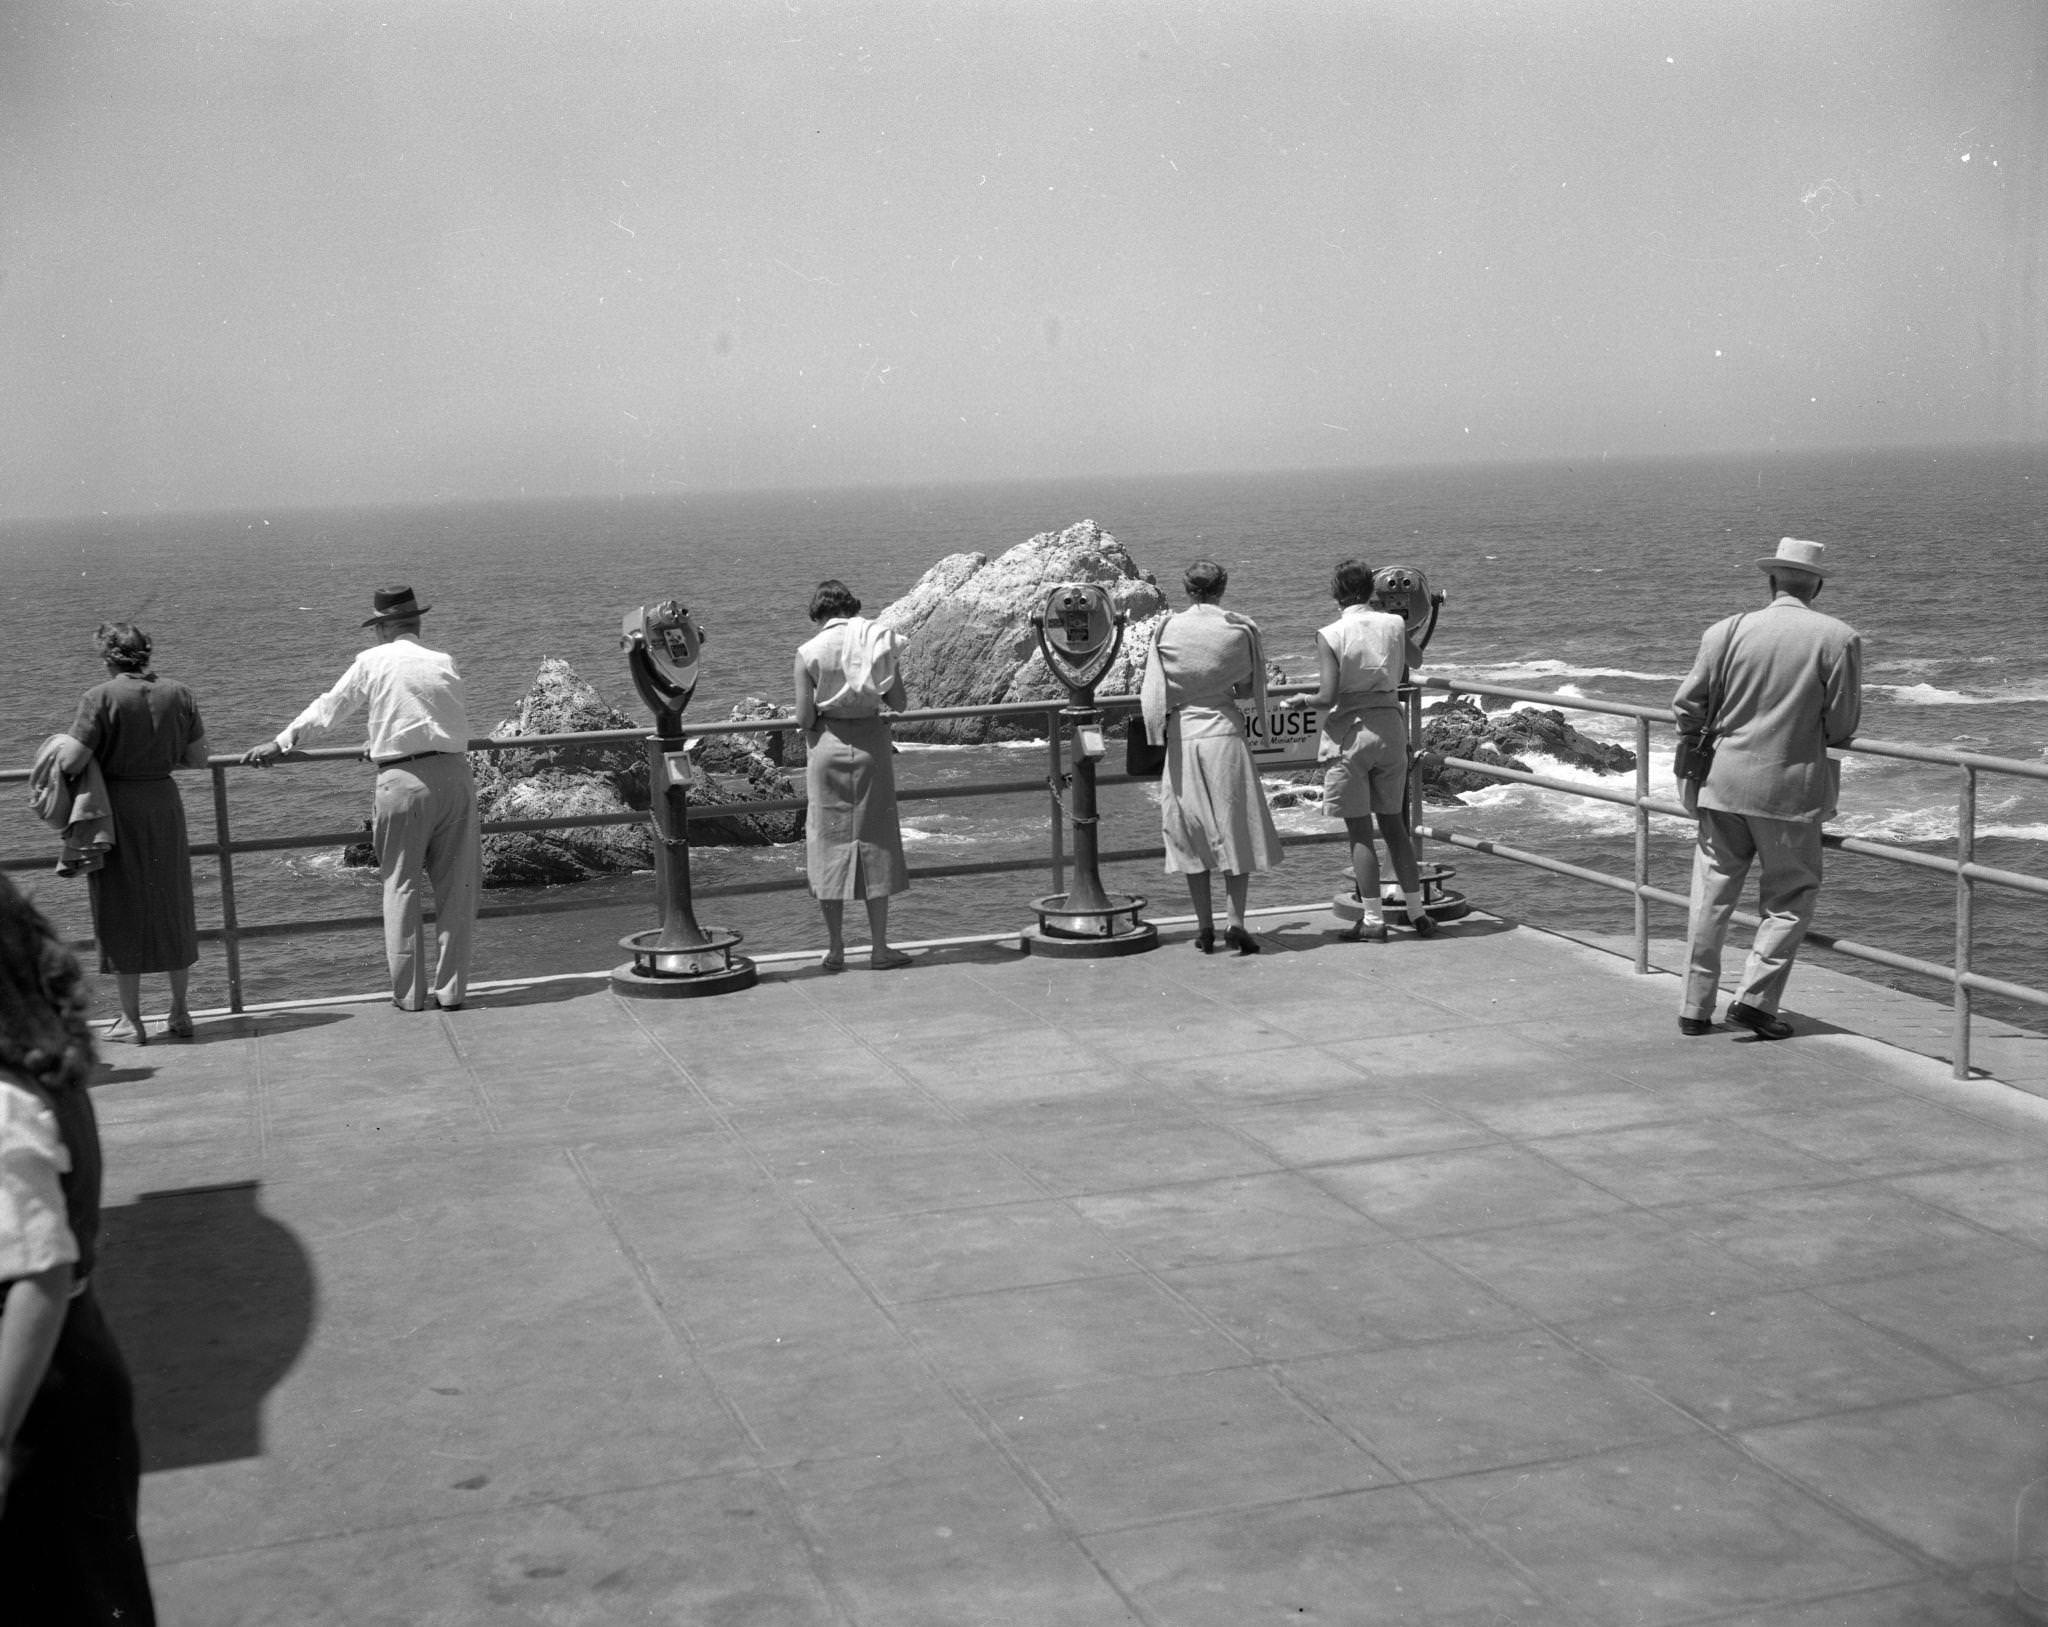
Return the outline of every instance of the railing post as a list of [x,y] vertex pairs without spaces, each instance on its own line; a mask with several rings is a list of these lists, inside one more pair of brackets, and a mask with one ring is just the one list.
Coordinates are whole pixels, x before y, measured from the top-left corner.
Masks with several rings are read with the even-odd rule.
[[1051,893],[1066,892],[1065,874],[1064,813],[1059,788],[1063,775],[1062,725],[1057,710],[1049,708],[1046,717],[1048,736],[1048,772]]
[[1648,718],[1635,719],[1636,751],[1636,784],[1634,878],[1635,971],[1639,974],[1649,973],[1649,901],[1645,893],[1649,883],[1649,862],[1650,844],[1649,811],[1645,805],[1649,795],[1650,732]]
[[222,914],[222,937],[227,971],[230,1012],[240,1014],[244,1008],[239,952],[238,927],[229,819],[226,764],[215,762],[211,768],[218,869]]
[[1970,1077],[1972,993],[1962,979],[1971,969],[1973,933],[1974,882],[1962,869],[1974,861],[1974,832],[1977,796],[1977,775],[1974,767],[1964,766],[1957,818],[1957,864],[1955,918],[1953,1076],[1961,1080]]

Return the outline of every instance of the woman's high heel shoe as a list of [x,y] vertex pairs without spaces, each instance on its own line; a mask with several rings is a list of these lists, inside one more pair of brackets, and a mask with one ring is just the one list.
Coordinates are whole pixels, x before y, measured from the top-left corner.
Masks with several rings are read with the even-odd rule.
[[1203,954],[1213,954],[1215,947],[1215,933],[1213,928],[1198,930],[1193,941],[1196,949]]
[[1252,955],[1260,952],[1260,946],[1244,927],[1232,925],[1225,933],[1225,941],[1241,955]]

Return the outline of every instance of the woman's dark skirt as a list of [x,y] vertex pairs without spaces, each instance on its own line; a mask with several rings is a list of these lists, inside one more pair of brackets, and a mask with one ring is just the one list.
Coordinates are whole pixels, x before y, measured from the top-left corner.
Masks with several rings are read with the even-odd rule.
[[16,1438],[14,1475],[0,1517],[0,1620],[35,1627],[152,1627],[156,1619],[137,1525],[140,1463],[129,1374],[90,1289],[70,1303],[55,1354]]
[[196,916],[184,807],[176,783],[168,776],[161,779],[107,780],[115,840],[104,868],[90,876],[91,907],[102,972],[137,974],[184,969],[197,960]]

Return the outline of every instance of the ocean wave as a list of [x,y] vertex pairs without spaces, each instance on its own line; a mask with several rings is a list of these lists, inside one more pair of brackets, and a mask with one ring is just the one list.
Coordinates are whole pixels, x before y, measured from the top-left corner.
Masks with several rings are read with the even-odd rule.
[[[1630,806],[1593,799],[1581,799],[1511,782],[1500,782],[1463,795],[1463,808],[1425,809],[1426,820],[1455,824],[1460,813],[1538,815],[1579,835],[1616,838],[1633,832],[1635,815]],[[1957,815],[1953,802],[1944,800],[1925,804],[1881,806],[1847,810],[1827,827],[1835,833],[1891,843],[1954,843]],[[2038,811],[2038,798],[2010,797],[1980,810],[1977,837],[2048,842],[2048,822],[2029,817]],[[1527,754],[1531,770],[1548,778],[1629,791],[1634,777],[1628,774],[1606,776],[1537,754]],[[1663,801],[1680,800],[1670,751],[1650,752],[1649,795]],[[1850,772],[1889,766],[1879,761],[1850,757],[1842,765]]]
[[343,864],[342,850],[338,849],[305,851],[280,855],[275,862],[290,874],[301,879],[325,882],[340,882],[357,886],[382,886],[376,866],[355,866]]
[[1573,679],[1595,679],[1604,678],[1675,684],[1686,675],[1682,672],[1647,672],[1616,667],[1584,666],[1553,658],[1498,662],[1427,662],[1424,669],[1430,677],[1458,673],[1509,684],[1522,677],[1563,677]]
[[1994,693],[1976,693],[1942,688],[1924,681],[1916,684],[1865,684],[1865,690],[1887,696],[1894,704],[1910,706],[1972,706],[2034,704],[2048,703],[2048,690],[2039,687],[2019,688]]
[[896,752],[904,754],[956,754],[989,750],[1012,751],[1045,750],[1045,739],[1039,738],[972,743],[946,743],[897,740],[895,745]]
[[904,843],[911,845],[957,846],[979,844],[984,838],[977,833],[967,832],[926,830],[906,823],[899,828]]

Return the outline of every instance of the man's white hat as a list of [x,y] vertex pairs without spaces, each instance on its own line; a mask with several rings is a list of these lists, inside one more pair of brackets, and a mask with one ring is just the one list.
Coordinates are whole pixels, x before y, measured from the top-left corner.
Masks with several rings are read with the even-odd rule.
[[1781,539],[1774,555],[1757,559],[1755,563],[1758,568],[1768,571],[1774,568],[1796,568],[1823,578],[1828,570],[1825,561],[1825,545],[1819,542],[1786,537]]

